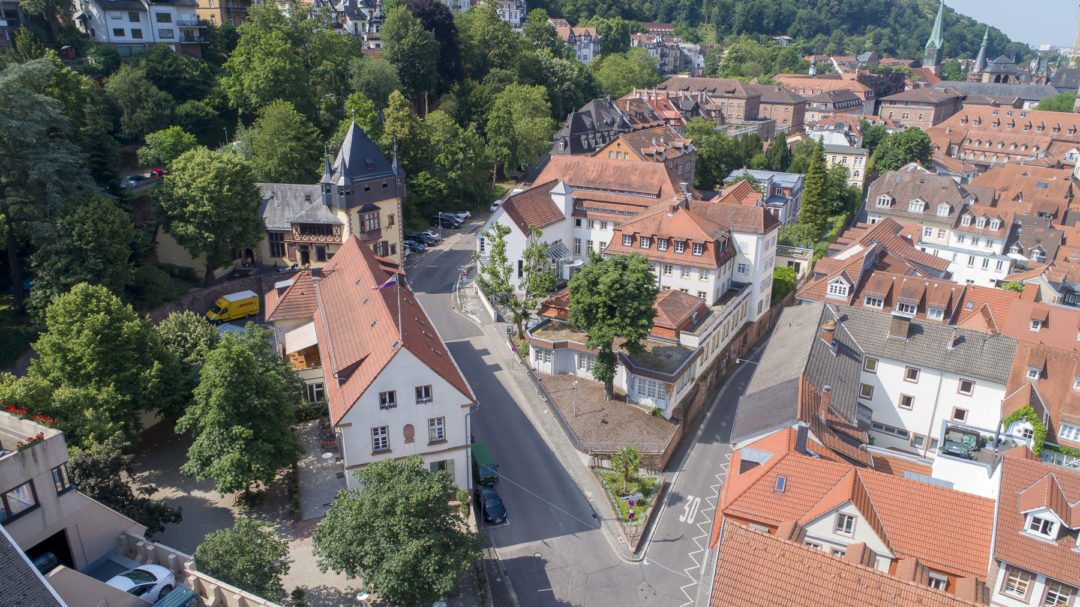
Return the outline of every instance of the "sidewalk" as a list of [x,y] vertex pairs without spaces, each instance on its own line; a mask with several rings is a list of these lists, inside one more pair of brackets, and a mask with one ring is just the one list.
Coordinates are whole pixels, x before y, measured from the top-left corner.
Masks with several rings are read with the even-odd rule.
[[458,291],[461,297],[461,312],[475,321],[480,326],[489,345],[489,350],[499,361],[500,366],[510,374],[513,382],[506,387],[514,394],[516,402],[526,404],[522,410],[542,436],[565,469],[585,496],[601,525],[604,534],[616,555],[628,562],[639,562],[645,555],[631,552],[614,517],[611,506],[606,503],[607,495],[587,468],[588,455],[576,450],[533,386],[516,354],[512,352],[506,338],[507,323],[493,322],[470,283]]

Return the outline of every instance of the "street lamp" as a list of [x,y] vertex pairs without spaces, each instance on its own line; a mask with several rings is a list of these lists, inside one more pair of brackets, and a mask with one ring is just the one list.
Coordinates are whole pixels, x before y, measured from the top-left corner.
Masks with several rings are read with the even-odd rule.
[[746,362],[757,365],[760,363],[753,361],[745,359],[736,358],[736,364],[743,363],[741,362]]
[[578,382],[576,379],[573,383],[573,403],[574,417],[577,418],[577,392]]

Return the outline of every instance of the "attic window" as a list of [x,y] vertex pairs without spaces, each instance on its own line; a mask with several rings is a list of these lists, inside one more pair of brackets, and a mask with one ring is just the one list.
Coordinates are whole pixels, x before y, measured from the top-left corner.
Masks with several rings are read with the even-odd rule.
[[829,283],[827,293],[828,296],[834,298],[846,298],[848,294],[849,286],[843,279],[837,278]]
[[1027,367],[1026,378],[1030,380],[1038,380],[1041,376],[1041,369],[1034,367]]
[[925,202],[919,199],[916,199],[909,202],[909,212],[918,213],[922,213],[925,208]]
[[1025,526],[1025,530],[1030,533],[1047,538],[1054,539],[1057,524],[1053,520],[1032,515],[1028,515]]
[[373,328],[377,323],[377,319],[370,324],[369,328]]
[[1042,320],[1038,319],[1031,319],[1030,321],[1029,330],[1034,331],[1039,331],[1043,325]]
[[961,225],[964,226],[969,226],[971,222],[971,217],[967,215],[966,215],[961,218]]
[[995,219],[990,221],[989,226],[990,230],[997,231],[1000,227],[1000,223],[999,221]]
[[774,487],[774,490],[779,493],[784,493],[786,488],[786,476],[777,476]]
[[890,207],[892,200],[890,196],[886,195],[882,195],[877,198],[876,203],[876,207],[886,208]]
[[947,216],[950,210],[950,206],[946,203],[938,204],[937,211],[937,216]]
[[981,217],[976,220],[976,227],[980,229],[984,228],[986,223],[986,219]]

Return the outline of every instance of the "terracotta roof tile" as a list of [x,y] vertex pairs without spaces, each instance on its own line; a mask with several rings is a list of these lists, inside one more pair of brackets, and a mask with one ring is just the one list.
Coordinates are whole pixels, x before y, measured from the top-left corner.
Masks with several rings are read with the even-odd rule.
[[501,205],[505,213],[518,227],[521,232],[528,235],[532,228],[545,228],[564,219],[563,213],[552,200],[550,193],[557,184],[558,180],[550,180],[510,197]]
[[[1048,441],[1061,442],[1058,432],[1061,422],[1080,425],[1080,392],[1073,389],[1073,379],[1080,376],[1080,352],[1020,341],[1017,350],[1006,387],[1006,396],[1002,408],[1002,416],[1006,416],[1030,404],[1045,421],[1048,416]],[[1041,370],[1040,379],[1030,380],[1027,375],[1029,365]],[[1080,440],[1065,441],[1080,446]]]
[[[1080,310],[1072,308],[1027,300],[1022,298],[1010,307],[1008,316],[1001,326],[1002,333],[1022,341],[1046,345],[1069,350],[1080,350],[1080,341],[1076,340],[1080,332]],[[1030,330],[1032,319],[1038,319],[1042,326],[1037,330]]]
[[296,274],[292,277],[293,282],[290,286],[279,292],[276,288],[266,293],[265,317],[268,322],[290,319],[312,318],[316,308],[316,295],[310,272],[304,271]]
[[679,329],[696,313],[702,313],[708,309],[706,303],[698,297],[673,289],[669,289],[660,292],[657,296],[653,307],[658,311],[654,321],[654,325],[674,329]]
[[764,234],[780,228],[780,221],[763,207],[751,207],[727,204],[711,201],[693,200],[689,202],[690,210],[707,219],[736,231]]
[[[718,269],[734,257],[735,251],[730,234],[725,228],[679,205],[656,205],[658,206],[615,228],[610,242],[605,250],[605,255],[641,253],[656,262],[669,262],[698,267]],[[667,244],[666,251],[659,250],[660,241],[672,242],[670,240],[688,242],[681,253],[677,252],[673,244]],[[693,244],[702,244],[704,248],[702,255],[693,255]],[[649,249],[640,248],[641,237],[651,238]],[[623,236],[633,236],[632,244],[626,246],[623,242]]]

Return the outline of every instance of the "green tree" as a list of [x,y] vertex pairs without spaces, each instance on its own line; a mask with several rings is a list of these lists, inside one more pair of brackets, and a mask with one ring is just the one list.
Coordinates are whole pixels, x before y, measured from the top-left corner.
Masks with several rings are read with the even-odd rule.
[[965,78],[959,62],[955,57],[941,65],[941,76],[943,80],[950,81],[961,81]]
[[506,250],[506,237],[512,230],[507,226],[498,222],[491,224],[490,228],[481,234],[486,252],[486,261],[479,253],[473,252],[473,258],[482,262],[476,279],[482,291],[489,297],[497,298],[498,304],[506,303],[514,291],[510,283],[512,265]]
[[389,10],[382,29],[383,57],[395,66],[402,83],[402,91],[408,98],[414,98],[427,93],[435,82],[439,53],[439,44],[434,35],[425,29],[418,19],[411,14],[405,6],[399,6]]
[[446,185],[451,200],[458,200],[469,205],[478,199],[484,200],[490,191],[487,187],[487,161],[484,141],[473,124],[463,129],[448,114],[441,110],[437,110],[427,115],[424,121],[434,155],[431,169],[434,177]]
[[480,81],[493,70],[514,70],[519,58],[527,43],[526,39],[512,30],[509,24],[501,20],[491,4],[481,4],[460,17],[458,21],[459,39],[466,76],[476,81]]
[[875,149],[868,162],[868,171],[874,171],[883,172],[898,169],[912,162],[916,162],[924,166],[929,164],[931,154],[930,137],[918,127],[910,127],[904,130],[891,134]]
[[119,134],[128,141],[135,141],[147,134],[167,127],[170,123],[175,100],[167,93],[159,89],[147,79],[144,70],[126,64],[105,80],[105,89],[119,110]]
[[555,28],[550,24],[548,12],[541,8],[529,11],[522,33],[531,42],[539,48],[546,49],[558,56],[565,45],[559,37]]
[[186,408],[192,400],[193,392],[199,381],[199,375],[207,356],[216,346],[220,338],[218,330],[202,315],[186,310],[182,312],[173,312],[155,328],[164,347],[178,362],[180,374],[177,383],[178,404]]
[[138,55],[138,66],[142,69],[147,80],[159,89],[167,93],[180,103],[192,100],[202,99],[209,94],[215,83],[214,74],[207,63],[189,55],[175,51],[166,44],[157,44]]
[[652,57],[643,48],[633,48],[627,52],[602,56],[591,63],[590,68],[602,89],[612,97],[620,97],[630,92],[635,88],[649,88],[654,87],[660,83],[662,79],[658,70],[656,60]]
[[620,448],[612,454],[612,465],[617,471],[621,472],[623,479],[623,484],[621,494],[625,496],[628,492],[628,484],[631,478],[637,478],[642,456],[635,447],[627,445]]
[[402,83],[395,66],[383,57],[373,59],[367,58],[353,60],[350,64],[351,71],[350,84],[352,89],[361,93],[374,103],[378,111],[387,107],[389,98],[392,92],[402,89]]
[[274,532],[268,529],[269,525],[242,517],[237,517],[232,528],[209,532],[196,549],[193,556],[198,570],[241,589],[271,600],[278,600],[284,593],[282,578],[290,569],[288,558],[288,544],[277,537]]
[[749,159],[744,157],[737,140],[716,129],[713,124],[700,117],[694,117],[687,123],[686,134],[694,143],[697,153],[697,164],[695,172],[695,187],[702,189],[711,189],[717,186],[733,171],[746,165]]
[[548,51],[544,50],[523,55],[519,83],[540,85],[545,88],[552,105],[551,114],[554,119],[563,120],[572,112],[599,95],[594,77],[587,67],[576,60],[557,57]]
[[863,135],[862,146],[867,149],[872,153],[889,135],[885,126],[881,124],[870,125],[867,120],[860,120],[860,129]]
[[362,43],[355,36],[343,35],[333,28],[321,27],[310,35],[303,53],[302,58],[309,73],[311,86],[320,102],[322,118],[340,120],[342,116],[336,111],[351,91],[349,84],[350,66],[353,61],[362,57]]
[[172,126],[163,130],[147,134],[145,138],[146,145],[138,148],[137,153],[140,164],[144,166],[169,166],[171,162],[184,153],[198,146],[195,136],[178,126]]
[[797,274],[793,268],[784,266],[778,266],[774,268],[771,300],[773,304],[777,304],[781,300],[789,293],[794,290],[797,282]]
[[75,285],[83,282],[105,286],[114,294],[121,295],[130,278],[132,267],[130,259],[134,237],[134,228],[129,215],[109,199],[99,195],[93,195],[64,205],[50,220],[47,235],[40,239],[41,245],[31,258],[31,264],[34,271],[34,288],[31,294],[31,307],[41,312],[57,296],[68,291]]
[[44,57],[46,54],[46,47],[34,33],[24,26],[20,25],[13,38],[12,43],[12,48],[9,52],[9,57],[12,61],[20,63]]
[[115,434],[120,434],[130,441],[138,440],[140,411],[168,410],[176,401],[173,390],[178,372],[177,362],[164,348],[150,323],[103,286],[81,283],[52,301],[45,311],[45,331],[33,346],[39,357],[32,361],[25,379],[46,388],[41,394],[43,411],[56,419],[59,428],[64,431],[69,445],[83,446],[102,441]]
[[456,585],[459,573],[477,562],[481,556],[482,539],[478,533],[468,530],[463,512],[450,506],[448,498],[454,491],[452,474],[447,471],[429,472],[420,456],[412,456],[402,460],[386,459],[361,468],[354,473],[362,489],[347,489],[340,492],[313,534],[313,550],[321,571],[330,570],[363,580],[364,587],[393,604],[412,604],[428,602],[446,598]]
[[787,143],[786,134],[782,132],[777,134],[765,153],[768,169],[774,171],[786,171],[791,162],[791,153]]
[[234,248],[253,247],[262,237],[264,225],[258,212],[261,196],[255,184],[250,165],[233,153],[216,153],[200,147],[185,153],[173,162],[171,175],[165,177],[160,188],[155,212],[163,226],[194,258],[205,253],[206,281],[212,280],[214,270],[225,264]]
[[207,355],[200,373],[200,381],[194,392],[194,402],[176,423],[177,432],[193,434],[194,439],[180,472],[200,480],[213,480],[217,491],[223,494],[242,490],[248,497],[253,485],[269,485],[281,468],[296,463],[300,448],[291,425],[304,386],[285,360],[276,355],[269,339],[269,332],[250,322],[244,331],[227,333]]
[[827,183],[827,174],[825,165],[823,145],[819,139],[803,185],[801,208],[799,212],[798,221],[819,234],[823,231],[827,222],[829,206]]
[[512,320],[516,326],[519,340],[524,338],[524,323],[531,315],[540,299],[546,296],[553,290],[556,283],[556,276],[548,258],[549,243],[542,240],[543,231],[530,225],[528,244],[522,254],[523,272],[520,289],[511,296],[509,304]]
[[322,152],[320,148],[319,133],[313,125],[286,100],[274,100],[261,109],[253,127],[251,162],[255,179],[260,182],[305,184],[315,181],[320,173]]
[[63,0],[20,0],[19,8],[29,14],[43,18],[49,26],[51,34],[51,40],[54,44],[60,40],[60,27],[61,21],[69,21],[74,5]]
[[806,225],[799,223],[782,226],[778,237],[778,244],[787,246],[812,247],[817,242],[821,235],[821,233]]
[[849,172],[847,166],[837,164],[828,169],[826,176],[826,188],[829,214],[834,215],[854,210],[857,203],[857,195],[853,198],[849,189],[848,182]]
[[70,142],[71,122],[62,112],[59,102],[47,93],[56,75],[57,67],[48,57],[23,63],[10,64],[0,72],[0,120],[4,125],[4,136],[0,138],[0,207],[10,281],[17,305],[21,305],[24,297],[20,252],[45,217],[51,214],[65,201],[94,190],[93,182],[80,166],[82,152]]
[[262,29],[253,22],[247,22],[240,27],[241,34],[238,44],[224,65],[220,81],[231,105],[243,114],[256,114],[261,108],[278,99],[289,101],[299,111],[308,116],[313,115],[314,101],[306,67],[286,33],[278,29]]
[[1076,93],[1062,93],[1057,95],[1045,98],[1039,101],[1035,108],[1036,110],[1062,112],[1072,112],[1075,104],[1076,97]]
[[1004,290],[1018,293],[1022,292],[1024,287],[1024,283],[1017,281],[1005,281],[1000,284],[1000,288]]
[[344,139],[351,123],[355,120],[357,124],[371,140],[378,141],[381,134],[381,125],[378,112],[374,103],[361,92],[355,92],[349,95],[345,103],[345,117],[340,122],[337,131],[332,139],[336,144],[340,145]]
[[511,171],[523,168],[540,156],[547,148],[557,124],[552,119],[546,91],[541,86],[526,86],[513,84],[497,95],[487,121],[486,132],[493,159],[504,163],[504,173],[509,175]]
[[400,91],[394,91],[389,98],[389,104],[384,113],[384,121],[378,142],[382,152],[389,157],[397,146],[399,158],[402,163],[407,175],[415,174],[429,167],[431,150],[428,131],[410,106],[408,101]]
[[586,347],[600,351],[593,369],[594,378],[604,383],[606,398],[611,399],[613,392],[613,382],[616,358],[613,349],[614,338],[620,337],[625,340],[621,347],[631,353],[643,351],[642,343],[652,327],[656,310],[652,307],[657,293],[656,278],[646,257],[638,254],[604,258],[590,250],[588,263],[569,282],[570,305],[569,323],[587,331]]
[[151,498],[159,490],[151,484],[133,484],[135,476],[133,464],[135,458],[130,449],[131,445],[116,434],[107,438],[102,443],[91,443],[84,448],[69,446],[68,471],[72,482],[78,487],[78,491],[147,527],[147,536],[151,537],[164,531],[166,524],[178,524],[182,519],[181,509],[171,507],[163,502]]
[[595,16],[586,23],[586,27],[595,27],[602,40],[601,53],[605,55],[624,53],[630,50],[631,34],[644,31],[644,27],[635,21],[629,21],[620,17],[606,18]]
[[792,153],[792,158],[787,171],[793,173],[805,174],[808,172],[811,162],[814,157],[817,147],[818,141],[811,138],[804,138],[797,143]]

